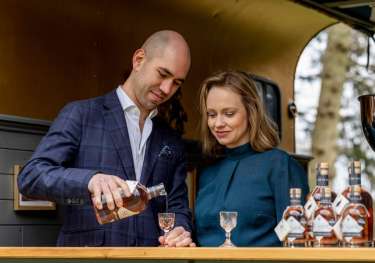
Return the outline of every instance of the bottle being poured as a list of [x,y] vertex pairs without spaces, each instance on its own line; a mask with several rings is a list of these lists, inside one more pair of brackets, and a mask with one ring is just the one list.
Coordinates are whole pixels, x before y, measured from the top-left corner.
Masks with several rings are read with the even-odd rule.
[[136,181],[127,180],[126,182],[128,186],[132,196],[127,197],[121,188],[119,188],[120,195],[122,199],[123,203],[123,207],[115,207],[115,209],[111,210],[108,208],[105,196],[103,194],[101,197],[102,209],[97,209],[95,205],[93,205],[96,217],[99,224],[105,224],[114,222],[140,213],[146,208],[148,203],[150,199],[160,196],[168,196],[163,183],[147,188],[143,185]]

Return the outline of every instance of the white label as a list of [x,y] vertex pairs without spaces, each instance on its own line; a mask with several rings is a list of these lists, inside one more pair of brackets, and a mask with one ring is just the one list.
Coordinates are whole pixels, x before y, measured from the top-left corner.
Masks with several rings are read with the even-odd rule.
[[289,237],[296,238],[303,238],[304,236],[305,229],[297,219],[296,219],[292,216],[290,216],[286,221],[288,224],[290,228],[289,234],[288,235],[288,239]]
[[329,237],[332,236],[332,227],[329,223],[323,216],[319,215],[314,219],[313,224],[313,233],[315,237],[321,236],[325,237]]
[[341,215],[343,211],[344,208],[350,203],[349,200],[342,195],[340,194],[339,193],[333,203],[333,207],[337,215]]
[[280,241],[284,241],[287,236],[291,230],[289,225],[286,220],[282,219],[275,228],[274,230],[278,237]]
[[336,236],[339,240],[342,240],[343,239],[341,227],[342,220],[341,216],[335,225],[334,224],[333,230]]
[[308,201],[306,203],[304,207],[306,216],[307,218],[311,218],[313,214],[317,208],[317,204],[314,199],[313,197],[310,197]]
[[347,215],[342,221],[342,234],[345,239],[348,239],[349,237],[349,241],[352,237],[361,237],[362,235],[362,233],[363,227],[360,225],[358,223],[354,218],[349,215]]

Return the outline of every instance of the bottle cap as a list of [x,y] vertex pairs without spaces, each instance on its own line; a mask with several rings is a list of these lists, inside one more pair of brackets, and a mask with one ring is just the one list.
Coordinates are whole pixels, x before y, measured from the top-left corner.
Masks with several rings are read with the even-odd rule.
[[290,188],[289,192],[290,194],[290,196],[297,197],[299,197],[297,198],[301,197],[301,188]]
[[329,167],[328,162],[320,162],[319,164],[318,162],[318,167],[316,168],[321,169],[328,169]]
[[353,170],[355,175],[356,173],[357,175],[361,173],[361,162],[359,161],[352,161],[349,166],[348,171],[349,171],[349,175],[353,174],[352,173]]

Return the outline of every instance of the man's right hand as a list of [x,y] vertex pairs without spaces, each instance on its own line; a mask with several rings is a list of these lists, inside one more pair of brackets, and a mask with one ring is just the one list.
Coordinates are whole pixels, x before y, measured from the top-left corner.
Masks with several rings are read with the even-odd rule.
[[93,203],[98,210],[102,209],[101,197],[103,193],[106,200],[107,205],[110,210],[114,210],[115,206],[122,207],[123,203],[120,192],[120,189],[122,189],[126,197],[132,196],[131,195],[129,188],[127,184],[124,180],[117,176],[99,173],[93,176],[90,180],[88,184],[88,189],[92,195],[92,199]]

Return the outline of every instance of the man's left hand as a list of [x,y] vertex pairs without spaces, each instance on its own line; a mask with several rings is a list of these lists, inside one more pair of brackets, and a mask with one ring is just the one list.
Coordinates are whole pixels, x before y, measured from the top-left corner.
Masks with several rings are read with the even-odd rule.
[[175,228],[171,231],[165,236],[163,236],[159,237],[159,241],[162,246],[169,247],[196,247],[196,244],[192,241],[191,237],[191,233],[185,230],[183,227],[180,226]]

